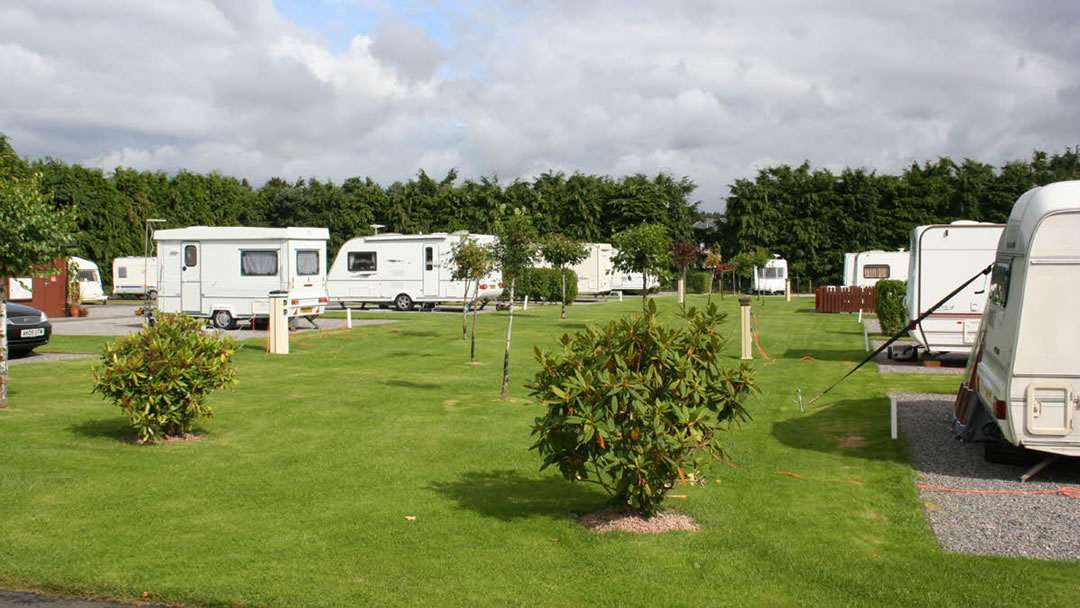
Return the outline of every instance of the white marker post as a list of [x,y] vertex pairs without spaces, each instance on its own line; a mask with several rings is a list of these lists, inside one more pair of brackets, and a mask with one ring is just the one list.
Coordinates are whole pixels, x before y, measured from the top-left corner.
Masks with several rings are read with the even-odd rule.
[[897,406],[897,399],[895,395],[890,395],[890,414],[891,438],[895,441],[898,437],[898,429]]
[[347,328],[351,329],[353,327],[352,320],[352,314],[351,307],[347,308],[346,307],[347,317]]

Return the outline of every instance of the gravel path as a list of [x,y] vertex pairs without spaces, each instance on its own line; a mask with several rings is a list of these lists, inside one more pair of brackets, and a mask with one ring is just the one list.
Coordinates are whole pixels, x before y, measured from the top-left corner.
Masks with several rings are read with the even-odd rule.
[[34,351],[24,357],[14,358],[9,360],[10,365],[29,363],[47,362],[52,361],[74,359],[94,357],[98,357],[98,354],[72,353],[39,353]]
[[[1032,495],[956,493],[922,488],[920,492],[928,520],[941,548],[953,552],[1018,556],[1045,559],[1080,559],[1080,544],[1075,533],[1080,527],[1080,500],[1057,494]],[[901,431],[904,435],[922,486],[978,491],[1051,492],[1067,487],[1080,488],[1080,458],[1063,458],[1025,483],[1017,481],[1024,468],[986,462],[983,457],[983,446],[976,443],[964,443],[954,439],[951,430],[953,396],[901,393],[897,395]]]

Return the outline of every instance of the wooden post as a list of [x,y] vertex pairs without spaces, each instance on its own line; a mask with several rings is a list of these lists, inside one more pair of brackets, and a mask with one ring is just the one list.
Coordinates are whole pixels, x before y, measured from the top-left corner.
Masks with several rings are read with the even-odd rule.
[[741,340],[741,360],[752,360],[751,339],[751,307],[751,298],[740,298]]
[[785,281],[785,297],[787,302],[791,302],[791,279],[787,278]]

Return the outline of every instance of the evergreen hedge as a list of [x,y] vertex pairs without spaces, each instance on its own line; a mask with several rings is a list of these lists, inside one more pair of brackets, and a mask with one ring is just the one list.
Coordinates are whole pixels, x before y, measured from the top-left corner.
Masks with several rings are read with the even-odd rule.
[[905,304],[906,286],[905,282],[894,280],[881,280],[875,286],[875,309],[883,334],[892,335],[904,328],[907,324]]
[[[524,298],[527,294],[530,300],[550,302],[559,302],[561,295],[562,288],[558,270],[549,268],[526,268],[522,274],[515,288],[515,298]],[[577,276],[572,270],[564,268],[563,272],[566,276],[566,304],[572,303],[577,295]],[[508,290],[503,293],[508,294]]]

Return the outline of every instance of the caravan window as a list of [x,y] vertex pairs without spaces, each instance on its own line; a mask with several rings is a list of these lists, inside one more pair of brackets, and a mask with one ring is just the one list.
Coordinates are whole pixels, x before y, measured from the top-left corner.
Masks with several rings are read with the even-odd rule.
[[878,264],[876,265],[868,265],[864,266],[862,274],[864,279],[888,279],[890,276],[890,265]]
[[117,269],[117,274],[118,278],[127,278],[127,270],[125,266],[119,266]]
[[988,297],[991,304],[999,306],[1002,308],[1006,308],[1011,271],[1011,262],[1007,261],[1000,261],[995,264],[992,272],[991,285]]
[[83,281],[96,282],[98,279],[97,272],[91,268],[87,270],[78,270],[78,280]]
[[783,269],[775,267],[768,267],[764,269],[763,278],[768,279],[784,278]]
[[433,247],[425,247],[425,270],[429,271],[433,270]]
[[197,263],[197,247],[194,245],[186,245],[184,249],[184,267],[194,267]]
[[377,257],[376,252],[348,252],[348,271],[375,271],[377,268]]
[[241,250],[241,276],[273,276],[278,274],[278,251],[274,250]]
[[307,276],[319,274],[319,250],[298,250],[296,262],[297,275]]

